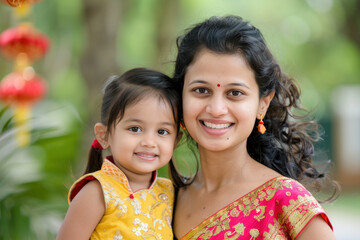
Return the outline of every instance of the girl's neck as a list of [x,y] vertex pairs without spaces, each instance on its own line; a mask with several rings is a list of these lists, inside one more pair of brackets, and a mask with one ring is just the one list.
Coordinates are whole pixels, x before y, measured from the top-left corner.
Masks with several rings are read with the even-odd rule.
[[115,165],[124,173],[127,178],[128,182],[132,192],[135,192],[144,189],[148,189],[154,180],[155,176],[155,174],[154,172],[142,174],[132,172],[125,168],[115,161]]
[[146,175],[136,175],[135,177],[131,176],[129,178],[129,176],[127,173],[126,175],[128,179],[130,187],[132,191],[132,192],[136,192],[140,190],[147,189],[150,187],[154,179],[154,175],[152,172],[150,176],[148,174]]

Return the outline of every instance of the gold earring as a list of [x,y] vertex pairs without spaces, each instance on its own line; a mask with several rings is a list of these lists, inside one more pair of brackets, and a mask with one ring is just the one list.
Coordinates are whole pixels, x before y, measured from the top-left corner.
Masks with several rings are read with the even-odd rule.
[[263,115],[261,112],[260,116],[260,120],[258,126],[258,131],[262,134],[264,134],[266,131],[266,127],[264,125],[263,119]]
[[180,121],[180,126],[183,131],[187,130],[186,129],[186,127],[183,121]]

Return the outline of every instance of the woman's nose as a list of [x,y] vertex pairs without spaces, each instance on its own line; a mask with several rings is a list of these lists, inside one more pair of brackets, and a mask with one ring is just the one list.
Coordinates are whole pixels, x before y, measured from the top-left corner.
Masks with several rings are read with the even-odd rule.
[[227,113],[228,113],[228,108],[227,104],[226,99],[223,98],[223,96],[220,96],[214,95],[210,100],[206,108],[206,112],[207,112],[213,116],[216,117],[223,115]]

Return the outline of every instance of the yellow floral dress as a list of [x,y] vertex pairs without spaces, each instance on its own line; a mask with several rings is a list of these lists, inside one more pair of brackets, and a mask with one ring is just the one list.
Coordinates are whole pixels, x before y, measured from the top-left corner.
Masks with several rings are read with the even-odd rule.
[[87,182],[95,179],[100,182],[103,192],[106,208],[104,215],[92,234],[90,239],[94,240],[97,239],[126,240],[135,239],[164,240],[173,239],[171,223],[174,199],[174,187],[169,179],[157,177],[157,172],[154,172],[154,179],[149,189],[140,190],[136,192],[132,192],[125,174],[109,160],[105,159],[103,164],[101,170],[83,176],[74,183],[69,192],[68,198],[70,202]]

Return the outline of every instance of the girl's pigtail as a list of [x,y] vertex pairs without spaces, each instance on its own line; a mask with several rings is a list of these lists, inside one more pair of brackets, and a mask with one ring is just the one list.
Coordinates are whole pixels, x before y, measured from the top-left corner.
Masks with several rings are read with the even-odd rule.
[[88,161],[86,169],[84,173],[85,174],[93,172],[100,170],[103,162],[102,153],[103,148],[102,147],[97,140],[98,139],[95,139],[92,144],[89,152]]

